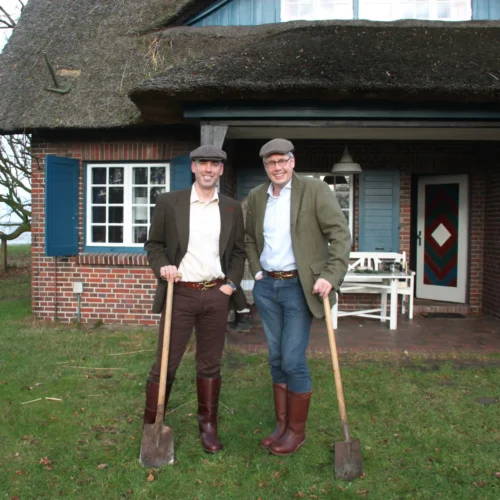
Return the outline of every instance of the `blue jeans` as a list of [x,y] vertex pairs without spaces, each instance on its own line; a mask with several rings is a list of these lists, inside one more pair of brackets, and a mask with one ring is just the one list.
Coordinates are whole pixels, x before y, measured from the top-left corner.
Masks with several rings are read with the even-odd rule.
[[300,393],[311,392],[311,379],[306,360],[306,351],[309,341],[312,315],[309,309],[298,277],[284,280],[276,280],[265,273],[263,278],[255,281],[253,292],[254,301],[259,312],[268,345],[270,366],[273,383],[278,384],[287,384],[290,391]]

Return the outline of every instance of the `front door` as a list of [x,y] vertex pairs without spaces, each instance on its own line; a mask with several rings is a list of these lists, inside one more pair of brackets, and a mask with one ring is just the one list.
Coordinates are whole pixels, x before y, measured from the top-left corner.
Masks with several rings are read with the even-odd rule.
[[464,175],[421,177],[418,182],[417,250],[417,258],[416,295],[420,298],[452,302],[464,303],[466,299],[468,250],[468,177]]

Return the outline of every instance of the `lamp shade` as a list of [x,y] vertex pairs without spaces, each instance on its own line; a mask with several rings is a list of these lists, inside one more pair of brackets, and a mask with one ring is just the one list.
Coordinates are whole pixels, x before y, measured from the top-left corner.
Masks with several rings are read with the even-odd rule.
[[331,172],[335,175],[349,175],[358,174],[362,172],[362,168],[359,164],[354,162],[346,146],[344,152],[340,161],[334,165]]

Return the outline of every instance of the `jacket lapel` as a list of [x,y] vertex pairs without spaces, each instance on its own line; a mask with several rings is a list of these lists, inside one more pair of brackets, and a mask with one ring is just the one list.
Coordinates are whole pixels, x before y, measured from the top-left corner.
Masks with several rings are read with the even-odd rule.
[[179,245],[181,249],[181,254],[184,255],[187,251],[189,239],[190,219],[190,203],[191,189],[188,189],[179,194],[176,201],[175,210],[176,222],[179,240]]
[[301,182],[299,177],[294,172],[292,179],[291,202],[290,227],[291,232],[293,233],[295,229],[297,219],[299,211],[301,198]]
[[221,260],[226,248],[233,224],[233,220],[234,210],[232,206],[226,201],[224,197],[219,196],[219,206],[221,226],[220,234],[219,249],[219,253]]
[[256,201],[255,225],[256,235],[256,243],[260,254],[263,251],[264,245],[264,223],[265,213],[267,205],[268,195],[267,191],[271,183],[268,181],[263,184],[262,188],[258,191]]

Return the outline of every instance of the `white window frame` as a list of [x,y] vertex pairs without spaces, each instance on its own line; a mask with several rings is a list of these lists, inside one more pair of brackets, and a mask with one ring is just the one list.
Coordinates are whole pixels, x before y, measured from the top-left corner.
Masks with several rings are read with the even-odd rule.
[[[170,191],[171,179],[170,162],[155,163],[157,162],[120,162],[118,163],[88,163],[86,166],[85,201],[85,246],[88,248],[110,247],[117,248],[142,248],[145,243],[133,243],[133,228],[136,226],[142,226],[147,225],[148,231],[151,221],[151,208],[156,205],[149,202],[145,205],[147,208],[147,223],[141,224],[135,224],[133,221],[133,207],[137,207],[137,204],[132,204],[134,187],[147,187],[149,196],[149,189],[159,185],[151,184],[148,175],[148,184],[140,185],[134,185],[132,175],[134,167],[165,167],[165,192]],[[98,206],[105,206],[107,211],[109,206],[123,206],[123,243],[107,242],[92,242],[92,226],[95,225],[92,221],[92,207],[97,206],[92,204],[92,188],[95,187],[92,183],[92,168],[124,168],[124,174],[123,184],[124,192],[123,205],[119,204],[114,205],[109,203],[108,197],[105,205],[97,205]],[[98,225],[108,228],[113,223],[106,222]],[[113,186],[106,175],[106,186]],[[105,186],[99,184],[97,186]]]
[[[348,222],[349,229],[352,237],[353,237],[354,223],[354,175],[345,175],[341,176],[349,179],[349,207],[347,210],[342,208],[342,212],[347,212],[349,217]],[[298,172],[299,175],[306,177],[312,177],[317,178],[323,180],[326,176],[331,176],[333,175],[328,173],[322,172]],[[333,194],[335,194],[334,185],[328,185],[331,189]],[[340,175],[337,177],[341,177]]]
[[[332,19],[334,18],[316,17],[315,12],[318,12],[321,4],[321,0],[302,0],[302,3],[313,3],[313,15],[306,17],[292,17],[287,15],[287,6],[289,2],[295,0],[281,0],[280,18],[281,22],[284,22],[298,20],[321,20]],[[350,2],[351,17],[346,18],[341,19],[352,19],[354,15],[354,10],[353,5],[355,0],[347,0],[347,3]],[[339,3],[346,3],[346,0],[339,0]]]
[[[423,18],[414,17],[410,19],[429,20],[434,20],[454,22],[469,20],[472,18],[472,0],[465,0],[466,6],[466,16],[459,18],[438,18],[438,4],[440,0],[428,0],[429,4],[429,17]],[[393,4],[393,12],[398,12],[401,4],[401,0],[379,0],[379,3],[389,4]],[[372,3],[376,4],[378,0],[357,0],[359,3],[359,19],[371,20],[371,17],[362,17],[362,3]],[[377,18],[378,21],[394,21],[404,18],[400,15],[396,15],[386,19],[381,19]],[[450,1],[464,1],[462,0],[447,0]],[[372,8],[377,8],[376,5]],[[404,19],[409,19],[405,17]]]
[[[318,12],[322,0],[303,0],[303,2],[313,3],[313,14],[309,16],[296,18],[287,15],[287,7],[292,0],[281,0],[280,7],[280,20],[283,22],[298,20],[316,20],[337,19],[332,16],[328,18],[315,16],[314,12]],[[466,0],[466,16],[459,18],[454,18],[446,19],[438,17],[438,0],[429,0],[430,4],[430,15],[426,18],[413,18],[411,19],[435,20],[453,22],[472,20],[472,0]],[[349,19],[360,19],[382,21],[394,21],[403,18],[396,16],[386,19],[376,19],[368,17],[360,17],[363,8],[362,3],[367,0],[351,0],[351,10],[352,14]],[[380,0],[380,2],[393,4],[395,13],[398,11],[401,0]]]

